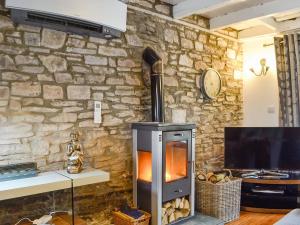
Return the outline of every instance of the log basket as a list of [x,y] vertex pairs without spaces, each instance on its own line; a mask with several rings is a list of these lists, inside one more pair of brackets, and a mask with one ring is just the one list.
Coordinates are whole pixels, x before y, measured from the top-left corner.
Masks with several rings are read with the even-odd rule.
[[215,184],[208,181],[206,174],[207,173],[199,172],[197,178],[200,174],[202,178],[205,177],[205,181],[202,181],[196,178],[196,206],[199,211],[204,214],[218,218],[222,220],[226,223],[238,219],[240,216],[240,207],[241,191],[241,187],[242,179],[233,177],[231,171],[227,170],[226,172],[230,172],[228,177],[231,179],[227,182],[219,182]]
[[117,225],[149,225],[149,223],[151,216],[150,214],[144,211],[140,210],[140,211],[145,215],[138,219],[135,219],[119,211],[113,213],[114,217],[114,224]]

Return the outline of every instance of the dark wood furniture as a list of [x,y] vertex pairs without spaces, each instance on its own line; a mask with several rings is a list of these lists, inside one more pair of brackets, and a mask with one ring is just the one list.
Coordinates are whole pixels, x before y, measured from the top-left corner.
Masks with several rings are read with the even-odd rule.
[[245,211],[255,212],[272,213],[286,213],[296,208],[300,207],[300,174],[291,173],[289,179],[254,179],[244,178],[243,181],[242,186],[241,205],[241,209]]

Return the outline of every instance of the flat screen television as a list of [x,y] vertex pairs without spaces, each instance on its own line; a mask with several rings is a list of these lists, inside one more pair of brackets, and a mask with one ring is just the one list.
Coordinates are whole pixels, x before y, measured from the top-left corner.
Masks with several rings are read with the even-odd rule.
[[300,128],[294,128],[270,127],[266,128],[250,127],[229,127],[225,129],[225,168],[234,169],[247,169],[251,170],[253,169],[258,170],[262,169],[269,170],[300,170]]

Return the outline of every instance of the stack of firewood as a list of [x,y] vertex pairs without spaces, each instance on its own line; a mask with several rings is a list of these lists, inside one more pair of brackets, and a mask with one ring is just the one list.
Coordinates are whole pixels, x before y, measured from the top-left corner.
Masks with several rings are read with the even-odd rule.
[[221,183],[226,183],[230,181],[231,181],[232,176],[231,171],[227,170],[223,170],[225,171],[211,172],[207,173],[201,172],[199,172],[197,176],[198,180],[203,181],[208,181],[214,184]]
[[176,199],[171,201],[164,204],[163,203],[162,212],[162,225],[170,224],[171,223],[181,218],[188,217],[190,213],[190,204],[188,200],[184,197],[180,198],[176,198]]

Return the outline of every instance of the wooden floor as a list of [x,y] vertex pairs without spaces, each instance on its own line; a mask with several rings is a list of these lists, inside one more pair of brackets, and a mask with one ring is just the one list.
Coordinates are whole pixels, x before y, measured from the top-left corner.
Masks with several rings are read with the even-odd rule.
[[245,212],[241,212],[241,214],[240,219],[230,223],[226,224],[227,225],[272,225],[279,220],[285,215],[281,214],[271,214],[259,213]]

